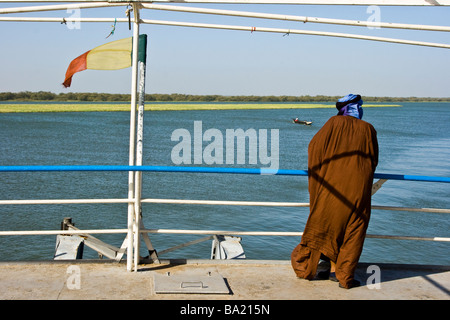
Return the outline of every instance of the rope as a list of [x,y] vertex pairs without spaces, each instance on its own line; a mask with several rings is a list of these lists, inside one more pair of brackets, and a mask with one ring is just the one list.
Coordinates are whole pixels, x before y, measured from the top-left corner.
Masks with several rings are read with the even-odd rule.
[[115,24],[111,26],[112,28],[111,32],[110,33],[106,38],[107,38],[114,34],[116,26],[117,19],[115,19],[114,23]]

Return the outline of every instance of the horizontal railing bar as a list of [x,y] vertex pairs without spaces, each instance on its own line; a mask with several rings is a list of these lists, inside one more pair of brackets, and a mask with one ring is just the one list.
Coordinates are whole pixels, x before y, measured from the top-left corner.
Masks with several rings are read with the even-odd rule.
[[401,240],[411,240],[428,241],[449,242],[450,242],[450,238],[446,237],[425,237],[407,236],[403,236],[383,235],[366,235],[366,238],[380,239]]
[[[142,199],[141,203],[168,204],[177,204],[200,205],[222,205],[245,206],[255,206],[278,207],[309,207],[309,203],[293,202],[265,202],[249,201],[199,200],[171,199]],[[135,199],[45,199],[43,200],[0,200],[0,205],[26,205],[49,204],[104,204],[127,203],[134,203]],[[437,213],[450,213],[450,209],[438,208],[415,208],[405,207],[381,206],[373,205],[371,209],[380,210],[404,211]]]
[[[213,235],[228,235],[251,236],[302,236],[304,232],[276,232],[254,231],[236,231],[214,230],[189,230],[167,229],[141,229],[141,233],[166,234],[190,234]],[[404,236],[380,235],[366,235],[366,238],[388,239],[405,240],[439,241],[450,242],[450,238],[442,237],[426,237]]]
[[136,201],[133,199],[44,199],[40,200],[0,200],[0,205],[26,205],[31,204],[29,205],[46,204],[99,204],[103,203],[105,204],[112,203],[110,204],[119,203],[133,203]]
[[18,235],[16,236],[35,235],[55,235],[62,234],[66,235],[87,234],[112,234],[127,233],[128,229],[94,229],[90,230],[38,230],[32,231],[28,230],[12,231],[0,231],[0,236],[11,236]]
[[[259,206],[282,207],[309,207],[310,203],[292,202],[265,202],[243,201],[227,201],[205,200],[194,200],[172,199],[142,199],[141,202],[146,203],[169,204],[181,204],[204,205],[225,205],[248,206]],[[379,206],[373,205],[371,209],[382,210],[405,211],[423,212],[444,213],[450,213],[450,209],[434,208],[413,208],[403,207],[383,206]]]
[[[271,175],[281,175],[308,176],[307,170],[274,169],[262,168],[256,168],[202,167],[168,166],[140,166],[118,165],[86,165],[64,166],[49,166],[45,165],[29,166],[0,166],[0,172],[25,172],[56,171],[131,171],[154,172],[173,172],[196,173],[219,173],[242,174]],[[450,183],[450,177],[443,177],[419,175],[388,174],[382,173],[375,173],[373,178],[382,179],[401,180]]]
[[437,213],[450,213],[450,209],[438,208],[418,208],[404,207],[384,206],[373,205],[371,208],[377,210],[383,210],[402,211],[420,212]]
[[140,229],[141,233],[166,234],[188,234],[211,235],[234,235],[257,236],[302,236],[303,232],[281,232],[259,231],[238,231],[216,230],[193,230],[171,229]]
[[309,207],[309,203],[282,202],[267,202],[245,201],[232,201],[200,200],[193,200],[171,199],[142,199],[141,202],[145,203],[168,204],[181,204],[204,205],[224,205],[247,206],[264,206],[277,207],[275,206],[284,207]]
[[441,182],[450,183],[450,177],[427,176],[419,175],[408,175],[394,174],[375,173],[374,178],[380,179],[401,180],[417,181],[436,182]]
[[[230,235],[253,236],[302,236],[303,232],[276,232],[254,231],[237,231],[215,230],[190,230],[168,229],[141,229],[140,233],[167,234],[187,234],[210,235]],[[8,236],[43,235],[54,235],[63,234],[67,235],[86,234],[112,234],[127,233],[129,229],[104,229],[102,230],[95,229],[91,230],[45,230],[37,231],[39,230],[32,231],[28,230],[24,231],[0,231],[0,236]],[[446,242],[450,242],[450,238],[442,237],[427,237],[405,236],[377,235],[366,235],[366,238],[388,239],[405,240],[439,241]]]
[[[258,236],[302,236],[304,232],[287,232],[265,231],[237,231],[215,230],[189,230],[167,229],[141,229],[141,233],[176,234],[192,234],[215,235],[219,234],[222,235]],[[129,229],[106,229],[100,230],[96,229],[94,230],[32,230],[0,231],[0,236],[19,236],[42,235],[54,235],[63,234],[67,235],[86,234],[110,234],[127,233]],[[425,237],[403,236],[379,235],[373,235],[367,234],[366,238],[382,239],[401,240],[437,241],[446,242],[450,242],[450,238],[440,237]]]
[[291,170],[256,168],[245,168],[195,167],[171,166],[141,166],[119,165],[91,165],[57,166],[59,165],[52,166],[44,165],[26,166],[0,166],[0,172],[38,172],[45,171],[50,172],[57,171],[131,171],[154,172],[169,172],[212,173],[223,173],[246,174],[269,175],[296,175],[307,176],[307,170]]

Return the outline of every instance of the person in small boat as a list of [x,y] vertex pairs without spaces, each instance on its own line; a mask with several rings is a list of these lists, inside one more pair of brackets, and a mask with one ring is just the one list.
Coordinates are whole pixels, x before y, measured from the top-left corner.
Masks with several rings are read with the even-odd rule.
[[310,196],[310,213],[300,243],[296,246],[291,255],[291,261],[294,271],[298,277],[310,280],[315,279],[319,260],[330,260],[331,266],[325,273],[317,274],[328,279],[339,282],[339,286],[347,289],[360,285],[354,275],[362,250],[371,211],[371,191],[375,169],[378,163],[378,149],[377,132],[371,124],[361,120],[363,113],[362,106],[363,102],[360,95],[349,94],[337,101],[336,107],[339,111],[337,115],[330,118],[311,140],[308,149],[308,185]]

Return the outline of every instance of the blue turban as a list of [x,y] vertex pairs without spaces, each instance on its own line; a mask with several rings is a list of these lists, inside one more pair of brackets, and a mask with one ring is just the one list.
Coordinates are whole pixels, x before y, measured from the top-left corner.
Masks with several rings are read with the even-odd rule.
[[355,117],[359,119],[362,119],[363,113],[362,107],[363,101],[360,95],[348,94],[348,95],[342,98],[338,99],[338,100],[336,104],[336,108],[339,110],[338,115],[344,115],[351,116]]

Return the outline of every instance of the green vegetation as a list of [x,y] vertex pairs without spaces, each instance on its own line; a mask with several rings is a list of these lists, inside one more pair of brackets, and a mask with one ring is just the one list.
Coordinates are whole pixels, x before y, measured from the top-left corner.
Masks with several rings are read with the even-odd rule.
[[[150,104],[145,105],[145,110],[157,111],[176,110],[228,110],[251,109],[296,109],[319,108],[335,108],[335,104],[303,104],[299,103],[279,104],[272,104],[262,103],[246,104],[242,103],[222,104],[218,103],[212,104],[206,104],[202,103],[196,104]],[[401,105],[388,105],[386,104],[380,105],[368,105],[365,107],[396,107]]]
[[[145,100],[149,102],[155,101],[162,102],[237,102],[244,103],[248,102],[287,103],[312,102],[335,102],[341,96],[326,96],[322,95],[312,96],[307,95],[299,96],[233,96],[211,95],[166,94],[145,94]],[[35,92],[24,91],[15,93],[11,92],[0,92],[0,101],[36,101],[77,102],[130,102],[130,94],[83,93],[61,93],[57,94],[43,91]],[[375,97],[363,96],[364,102],[381,102],[385,103],[396,102],[450,102],[450,98],[430,98],[408,97]]]
[[61,103],[61,104],[30,103],[28,104],[0,104],[0,113],[11,113],[18,112],[16,113],[37,112],[80,112],[103,111],[129,111],[130,109],[129,104],[65,104]]
[[[332,96],[241,96],[201,95],[169,94],[146,94],[145,110],[150,111],[183,110],[220,110],[243,109],[289,109],[312,108],[334,108],[335,102],[340,97]],[[0,113],[21,112],[78,112],[101,111],[129,111],[130,94],[80,93],[63,93],[57,94],[43,91],[35,92],[26,91],[17,93],[7,92],[0,92]],[[364,107],[392,107],[401,106],[399,102],[450,102],[450,98],[421,98],[413,97],[403,98],[381,97],[364,97]]]
[[[145,105],[145,111],[170,111],[193,110],[225,110],[248,109],[292,109],[315,108],[335,108],[334,104],[263,104],[259,103],[255,104],[243,104],[239,103],[225,104],[218,103],[212,104],[198,103],[184,104],[180,103],[174,104],[153,104],[149,103]],[[0,113],[37,112],[87,112],[126,111],[130,110],[130,104],[95,104],[83,103],[65,104],[54,103],[50,104],[40,103],[31,103],[27,104],[0,104]],[[379,104],[375,105],[365,105],[365,107],[393,107],[401,105],[389,104]]]

